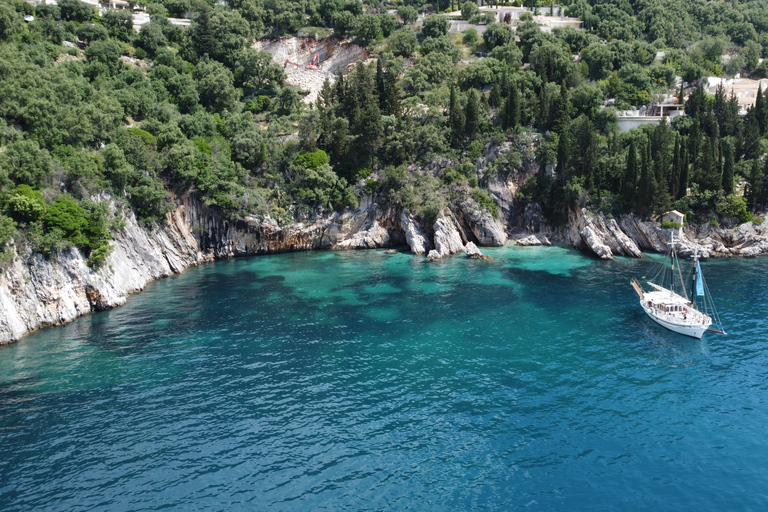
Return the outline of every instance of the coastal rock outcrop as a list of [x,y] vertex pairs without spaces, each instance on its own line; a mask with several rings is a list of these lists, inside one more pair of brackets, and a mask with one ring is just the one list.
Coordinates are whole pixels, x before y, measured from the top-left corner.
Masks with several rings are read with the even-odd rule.
[[[407,243],[413,253],[435,260],[461,251],[474,258],[485,258],[476,245],[503,245],[513,224],[512,218],[504,215],[499,221],[471,201],[456,205],[431,226],[425,226],[408,211],[379,206],[371,196],[362,198],[359,206],[339,212],[318,213],[300,222],[283,226],[270,217],[225,218],[190,195],[174,197],[177,208],[167,215],[164,223],[150,228],[140,225],[131,213],[123,213],[126,225],[113,235],[113,250],[104,266],[94,271],[75,248],[60,250],[47,258],[34,254],[21,254],[0,270],[0,343],[10,342],[37,328],[68,322],[80,315],[122,305],[129,295],[144,288],[150,281],[179,272],[190,266],[218,259],[249,255],[316,249],[347,249],[387,247]],[[529,237],[520,233],[519,245],[551,244],[548,236],[606,259],[619,255],[641,257],[640,249],[663,252],[667,250],[671,232],[653,221],[642,221],[631,215],[622,216],[618,222],[582,209],[572,210],[567,228],[551,233],[537,204],[529,202],[522,217]],[[697,252],[703,258],[714,256],[754,256],[768,253],[768,223],[762,221],[731,227],[684,227],[679,238],[681,256],[685,257]],[[503,212],[511,212],[514,205],[503,201]],[[507,193],[500,181],[498,193]]]
[[517,245],[522,246],[536,246],[545,245],[549,246],[552,245],[551,241],[545,236],[541,235],[529,235],[529,236],[518,239],[515,241]]
[[622,231],[614,219],[606,219],[602,213],[594,214],[589,212],[584,208],[572,210],[569,215],[569,224],[565,230],[564,237],[567,242],[577,248],[590,251],[602,259],[612,259],[614,255],[641,257],[642,253],[633,240]]
[[466,227],[473,235],[480,245],[485,246],[502,246],[508,241],[508,236],[501,222],[496,219],[486,210],[477,206],[473,201],[464,201],[461,205],[458,215],[462,225]]
[[483,254],[481,252],[473,242],[469,242],[465,245],[464,250],[466,256],[472,259],[489,260],[493,259],[491,257]]
[[445,217],[440,217],[435,223],[433,227],[434,231],[434,241],[435,249],[430,251],[426,258],[431,261],[438,260],[448,255],[458,253],[464,251],[464,244],[460,234],[453,220]]
[[163,225],[150,228],[139,225],[132,213],[125,214],[125,226],[113,235],[112,250],[105,265],[95,270],[89,267],[81,254],[74,247],[56,252],[47,259],[37,254],[17,256],[0,274],[0,344],[19,339],[25,333],[44,326],[64,323],[89,312],[107,309],[123,304],[128,295],[142,289],[153,280],[183,271],[187,267],[208,261],[238,256],[312,249],[385,247],[404,241],[399,223],[390,220],[397,215],[390,211],[381,212],[370,200],[363,201],[358,209],[318,216],[309,222],[280,226],[274,219],[249,217],[234,221],[222,217],[192,196],[175,197],[177,208],[168,214]]
[[419,223],[413,218],[408,210],[404,209],[401,213],[400,217],[401,225],[405,234],[406,243],[414,254],[418,255],[425,254],[432,246],[428,236]]

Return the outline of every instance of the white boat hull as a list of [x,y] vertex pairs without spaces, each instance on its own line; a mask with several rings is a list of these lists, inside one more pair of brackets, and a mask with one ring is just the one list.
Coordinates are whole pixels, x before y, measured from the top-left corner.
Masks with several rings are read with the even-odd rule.
[[711,325],[711,320],[707,316],[704,323],[681,322],[677,320],[669,315],[658,314],[651,310],[640,300],[641,305],[648,316],[654,321],[660,325],[674,332],[699,339],[701,339],[703,335]]

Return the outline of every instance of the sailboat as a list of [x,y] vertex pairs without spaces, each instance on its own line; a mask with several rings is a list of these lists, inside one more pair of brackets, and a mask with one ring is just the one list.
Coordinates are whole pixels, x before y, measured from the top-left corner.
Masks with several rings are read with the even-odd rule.
[[[690,296],[686,290],[685,283],[678,259],[674,233],[672,232],[669,254],[664,264],[655,277],[647,282],[652,290],[646,291],[637,279],[632,279],[631,284],[640,298],[640,305],[648,316],[658,324],[672,331],[699,339],[708,331],[725,334],[711,298],[702,273],[697,251],[694,252]],[[715,321],[719,328],[714,330],[712,326]]]

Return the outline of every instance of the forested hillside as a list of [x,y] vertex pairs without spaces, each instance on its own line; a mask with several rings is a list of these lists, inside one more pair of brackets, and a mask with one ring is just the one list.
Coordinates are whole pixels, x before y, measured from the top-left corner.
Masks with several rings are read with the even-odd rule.
[[[269,215],[283,224],[354,204],[367,193],[433,221],[448,204],[469,197],[497,216],[496,206],[486,189],[488,181],[533,161],[534,169],[518,193],[519,210],[538,202],[551,224],[562,223],[575,204],[614,215],[630,212],[646,217],[675,207],[696,222],[746,222],[768,202],[765,155],[768,124],[768,91],[761,92],[745,116],[726,87],[708,96],[699,83],[706,76],[768,77],[768,1],[689,0],[577,1],[565,6],[524,0],[535,14],[578,17],[584,30],[568,27],[546,31],[526,12],[514,28],[471,3],[407,1],[366,5],[357,0],[241,0],[215,1],[163,0],[142,7],[152,20],[135,30],[132,10],[97,9],[78,0],[58,0],[58,5],[35,5],[18,0],[0,2],[0,255],[44,253],[72,243],[97,267],[109,253],[110,234],[123,223],[106,205],[109,196],[133,210],[144,223],[161,222],[172,206],[172,194],[192,192],[226,216]],[[300,89],[287,85],[283,62],[273,62],[271,53],[251,47],[254,39],[290,36],[351,38],[372,56],[326,83],[316,102],[307,105]],[[685,101],[685,116],[625,133],[618,131],[616,110],[645,105],[667,93]],[[478,163],[489,149],[510,142],[512,150],[481,169]],[[437,12],[457,11],[473,25],[459,33],[450,30],[449,16]],[[169,18],[191,18],[189,27],[169,22]]]

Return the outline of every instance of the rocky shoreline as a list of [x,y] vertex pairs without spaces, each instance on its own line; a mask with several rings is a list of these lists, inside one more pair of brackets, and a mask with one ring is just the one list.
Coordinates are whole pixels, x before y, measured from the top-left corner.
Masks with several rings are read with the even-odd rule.
[[[281,227],[271,218],[248,217],[233,222],[223,218],[190,195],[176,198],[177,208],[168,214],[164,224],[150,229],[139,226],[132,214],[126,217],[125,227],[115,234],[112,252],[103,268],[92,270],[77,250],[72,248],[56,253],[47,260],[40,255],[18,257],[0,273],[0,344],[16,341],[25,334],[42,327],[67,323],[81,315],[122,305],[130,294],[141,290],[150,282],[204,262],[241,256],[306,250],[386,248],[407,245],[412,252],[433,261],[462,251],[470,258],[486,259],[477,246],[502,246],[511,239],[522,245],[565,243],[600,258],[609,259],[616,255],[642,257],[642,251],[665,252],[670,233],[654,222],[642,221],[632,216],[624,216],[617,221],[584,209],[572,211],[567,228],[550,232],[539,219],[527,219],[528,229],[515,226],[511,215],[498,220],[470,200],[453,206],[431,224],[408,212],[379,205],[373,197],[364,198],[356,209],[320,215],[311,220]],[[768,253],[768,224],[764,222],[759,226],[748,223],[733,229],[715,228],[683,229],[681,255],[686,256],[696,248],[702,257],[753,256]],[[514,209],[508,205],[502,205],[505,213]]]

